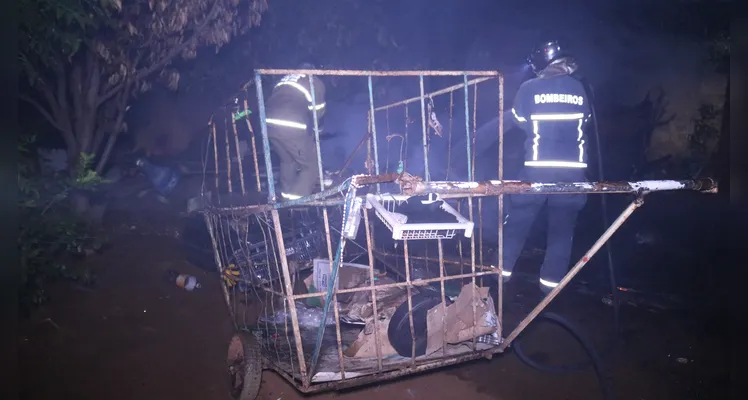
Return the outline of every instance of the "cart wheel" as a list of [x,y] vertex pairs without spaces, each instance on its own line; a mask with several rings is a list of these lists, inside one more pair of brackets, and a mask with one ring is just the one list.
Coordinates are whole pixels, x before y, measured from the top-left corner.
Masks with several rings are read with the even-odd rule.
[[238,400],[255,400],[258,396],[261,383],[263,361],[261,351],[258,341],[249,333],[242,332],[238,332],[233,335],[229,344],[227,359],[227,365],[231,386],[230,390],[232,398]]

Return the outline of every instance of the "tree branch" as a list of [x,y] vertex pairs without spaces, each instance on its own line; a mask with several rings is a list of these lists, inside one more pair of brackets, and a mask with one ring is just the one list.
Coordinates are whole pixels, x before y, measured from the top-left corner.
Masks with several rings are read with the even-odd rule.
[[[158,61],[136,73],[132,80],[137,82],[147,77],[158,70],[163,68],[186,48],[190,44],[196,39],[215,17],[219,9],[216,2],[214,2],[211,9],[202,22],[194,28],[191,37],[176,45],[168,54]],[[124,82],[121,82],[102,95],[99,99],[99,104],[108,100],[124,87]]]
[[[75,143],[73,135],[71,131],[62,127],[43,106],[39,103],[26,95],[20,94],[18,99],[22,100],[35,107],[40,113],[50,124],[61,132],[62,132],[66,142],[71,143]],[[72,140],[72,142],[69,141]]]

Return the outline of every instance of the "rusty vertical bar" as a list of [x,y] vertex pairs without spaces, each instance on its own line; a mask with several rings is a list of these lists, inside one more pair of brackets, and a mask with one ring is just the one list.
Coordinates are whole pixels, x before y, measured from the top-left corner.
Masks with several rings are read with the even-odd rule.
[[444,281],[445,275],[443,248],[442,240],[440,237],[437,241],[439,262],[440,274],[440,281],[442,313],[442,342],[443,356],[446,357],[447,356],[446,349],[446,338],[447,334],[446,319],[446,306],[445,285]]
[[[209,232],[213,249],[214,260],[219,273],[219,276],[223,277],[223,264],[221,261],[219,246],[215,236],[215,233],[212,219],[209,217],[208,213],[204,213],[203,217]],[[224,296],[224,299],[233,317],[233,311],[230,300],[229,294],[225,284],[222,281],[221,285]],[[235,325],[235,319],[232,317],[233,321]]]
[[236,115],[233,111],[231,114],[232,128],[236,149],[238,168],[239,172],[242,195],[246,195],[245,183],[244,178],[242,157],[240,153],[240,148],[235,116]]
[[306,365],[301,337],[295,301],[287,259],[281,224],[280,223],[278,210],[273,209],[271,212],[276,239],[278,254],[280,260],[283,277],[285,293],[285,300],[288,304],[289,310],[291,314],[291,319],[299,364],[300,372],[302,378],[302,382],[305,387],[308,387],[311,378],[307,375]]
[[424,92],[424,76],[420,74],[420,87],[421,105],[421,109],[422,129],[423,139],[424,167],[424,178],[427,182],[430,181],[430,177],[428,161],[428,139],[426,119],[428,117],[426,114]]
[[[369,105],[370,105],[370,120],[371,128],[375,167],[374,168],[376,175],[379,175],[380,171],[378,155],[378,147],[376,127],[376,121],[375,123],[376,115],[374,110],[373,97],[373,88],[372,77],[370,74],[368,77]],[[377,183],[377,192],[379,192],[381,184]]]
[[[464,262],[463,249],[462,240],[458,238],[459,264],[460,262],[460,274],[464,274]],[[458,199],[457,202],[457,207],[456,209],[459,215],[461,213],[461,209],[462,199]]]
[[372,300],[372,304],[374,316],[373,321],[374,335],[377,359],[377,365],[378,371],[382,371],[382,355],[381,353],[379,333],[377,325],[378,317],[378,309],[374,275],[374,261],[372,236],[369,219],[369,210],[363,209],[365,229],[365,232],[367,240],[367,247],[369,262],[369,273],[370,285]]
[[257,190],[258,193],[261,192],[261,187],[260,174],[257,154],[255,134],[253,130],[249,116],[249,111],[247,97],[248,95],[245,89],[245,97],[243,103],[244,104],[245,120],[246,121],[248,130],[250,134],[254,166],[256,180]]
[[[483,200],[480,196],[478,199],[478,223],[479,227],[478,238],[478,245],[479,247],[478,249],[479,255],[478,257],[480,266],[484,265],[483,254],[483,227],[482,204],[482,200]],[[483,278],[481,278],[481,286],[483,283]]]
[[405,159],[403,163],[404,170],[407,170],[407,165],[408,143],[408,134],[409,116],[409,112],[408,105],[404,105],[405,111],[405,123],[404,127],[405,155],[406,153]]
[[[472,314],[473,315],[471,333],[473,346],[473,350],[477,351],[477,340],[475,332],[477,321],[477,313],[475,293],[476,284],[475,241],[475,235],[471,235],[470,242],[471,240],[471,281],[472,285],[471,292]],[[468,197],[469,211],[469,218],[472,223],[474,221],[473,202],[472,196]]]
[[[334,291],[336,292],[333,296],[333,307],[336,326],[336,332],[337,348],[341,374],[341,379],[345,380],[345,373],[343,352],[342,345],[342,338],[340,326],[339,305],[337,299],[337,286]],[[328,257],[332,271],[333,261],[329,219],[327,207],[323,208],[323,217],[325,225],[326,237],[327,241]]]
[[[321,190],[325,190],[319,134],[319,126],[316,103],[316,97],[314,87],[313,75],[309,75],[310,88],[312,104],[312,110],[316,149],[319,178],[319,182]],[[339,364],[341,373],[341,379],[345,380],[345,373],[341,331],[340,328],[339,305],[337,301],[337,292],[332,297],[336,331],[336,342],[339,360]],[[329,262],[331,271],[333,266],[333,259],[329,219],[327,207],[323,207],[323,217],[324,221]],[[335,291],[338,291],[336,286]]]
[[[473,118],[472,146],[473,150],[472,154],[471,165],[472,175],[475,176],[476,172],[476,166],[475,164],[477,152],[475,148],[475,144],[477,133],[477,98],[478,84],[474,85]],[[482,206],[482,198],[478,198],[478,221],[479,225],[478,240],[478,248],[480,265],[483,265],[483,229]],[[481,276],[481,285],[484,279]]]
[[276,198],[274,181],[270,151],[270,146],[267,129],[266,118],[266,114],[263,91],[261,76],[259,72],[255,74],[255,85],[257,93],[260,122],[263,145],[263,149],[268,185],[268,202],[272,204],[276,202]]
[[228,124],[226,120],[226,116],[224,114],[224,130],[226,154],[227,166],[227,179],[228,189],[229,193],[233,193],[232,187],[231,166],[230,148],[228,130]]
[[[210,123],[213,144],[214,152],[215,174],[215,188],[217,195],[219,191],[219,170],[218,161],[217,138],[215,123],[212,117],[211,118]],[[218,200],[220,204],[220,196],[217,196]]]
[[[319,134],[319,126],[316,103],[316,97],[314,87],[313,75],[309,75],[310,89],[311,93],[313,121],[314,126],[315,140],[319,177],[319,182],[321,190],[325,190]],[[339,360],[339,364],[341,373],[341,379],[345,380],[345,373],[341,331],[340,326],[339,305],[337,299],[337,292],[332,297],[335,321],[336,333],[336,342]],[[323,207],[323,217],[325,228],[328,255],[331,271],[333,266],[333,258],[329,218],[327,207]],[[335,291],[338,291],[336,286]]]
[[[497,198],[498,204],[498,270],[497,274],[498,282],[497,310],[498,330],[497,332],[500,339],[502,338],[503,316],[503,273],[504,269],[503,260],[503,256],[504,210],[504,196],[502,192]],[[498,178],[501,182],[503,179],[503,160],[504,130],[503,120],[504,112],[504,84],[503,75],[499,74],[499,131]]]
[[324,176],[322,164],[321,150],[320,146],[319,129],[319,124],[316,105],[316,97],[314,87],[314,75],[309,75],[308,77],[310,85],[313,123],[317,159],[317,163],[319,178],[320,190],[323,191],[325,190],[324,181]]
[[[464,84],[465,127],[466,131],[467,157],[466,158],[468,174],[468,181],[473,181],[473,166],[471,154],[474,152],[471,145],[472,144],[470,131],[469,108],[469,89],[467,72],[463,74]],[[476,281],[475,274],[475,235],[471,235],[470,241],[471,261],[471,281],[472,285],[471,290],[471,298],[473,314],[473,326],[471,334],[473,338],[472,342],[474,352],[477,348],[475,334],[475,326],[477,319],[477,313],[475,301],[475,285]],[[472,223],[474,220],[473,199],[470,195],[468,198],[469,218]]]
[[404,247],[404,259],[405,265],[406,283],[408,310],[409,321],[411,337],[412,341],[411,354],[411,364],[415,366],[415,338],[413,318],[412,314],[413,310],[412,305],[412,289],[410,275],[409,255],[408,244],[408,239],[403,239]]
[[473,123],[472,142],[472,146],[473,150],[471,160],[471,164],[472,176],[475,176],[475,161],[477,152],[475,148],[475,144],[477,132],[477,92],[478,86],[474,84],[474,91],[473,114]]
[[508,347],[512,342],[548,305],[558,294],[578,273],[622,225],[642,203],[642,197],[639,197],[629,204],[610,226],[597,240],[592,246],[561,280],[556,287],[551,290],[531,312],[527,315],[501,344],[498,350],[502,351]]
[[466,139],[466,145],[467,153],[466,157],[468,174],[468,181],[472,181],[473,179],[471,164],[471,140],[470,136],[469,105],[469,90],[467,74],[464,74],[464,97],[465,117]]
[[454,92],[450,92],[449,119],[449,126],[448,143],[447,166],[447,170],[445,176],[445,180],[449,180],[449,176],[451,165],[451,150],[452,142],[453,120]]

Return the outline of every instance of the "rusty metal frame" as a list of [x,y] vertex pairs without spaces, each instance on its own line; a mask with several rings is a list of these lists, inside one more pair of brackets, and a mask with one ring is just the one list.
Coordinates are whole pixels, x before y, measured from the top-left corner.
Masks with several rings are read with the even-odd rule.
[[[716,192],[718,184],[710,179],[675,181],[608,182],[563,182],[547,184],[503,180],[504,109],[503,76],[497,71],[375,71],[258,69],[255,76],[263,150],[269,194],[267,204],[228,207],[214,206],[207,207],[205,220],[211,234],[218,269],[222,274],[224,270],[213,219],[231,215],[268,214],[272,222],[282,277],[282,286],[279,290],[263,287],[263,291],[284,299],[289,308],[299,370],[297,375],[294,366],[290,372],[269,358],[266,364],[304,393],[342,389],[417,373],[493,355],[504,351],[512,342],[557,295],[623,223],[642,203],[643,196],[649,192],[669,190],[688,190]],[[289,207],[322,207],[328,255],[332,270],[331,285],[345,247],[345,238],[341,235],[335,257],[333,253],[328,207],[349,204],[356,195],[356,189],[369,185],[379,185],[388,182],[397,183],[404,195],[436,193],[445,199],[468,199],[468,214],[473,221],[473,197],[478,198],[479,213],[483,196],[497,197],[499,208],[498,234],[499,266],[484,266],[481,254],[476,264],[475,234],[471,236],[470,272],[446,277],[445,264],[465,263],[444,259],[442,241],[438,241],[438,259],[408,255],[408,241],[404,240],[405,260],[405,281],[382,285],[374,285],[374,238],[372,234],[370,211],[364,210],[364,222],[369,260],[370,285],[363,287],[323,291],[297,295],[293,293],[292,275],[286,256],[278,210]],[[283,75],[287,74],[354,76],[366,77],[369,91],[369,128],[356,151],[368,141],[369,160],[374,162],[370,174],[352,177],[336,187],[297,200],[280,202],[276,201],[261,75]],[[374,315],[378,315],[376,290],[392,287],[405,287],[408,293],[408,304],[411,309],[410,294],[413,288],[438,282],[440,286],[442,311],[446,306],[444,285],[447,281],[468,279],[473,283],[486,275],[495,275],[499,283],[497,308],[499,345],[487,350],[478,350],[474,334],[472,353],[449,356],[443,342],[442,356],[417,360],[414,346],[411,358],[384,365],[378,345],[380,341],[376,317],[374,331],[377,354],[376,366],[363,375],[346,377],[338,308],[336,296],[344,293],[371,292]],[[503,194],[558,194],[562,193],[635,193],[639,197],[628,206],[582,258],[570,270],[562,280],[508,336],[503,337],[503,287],[502,283],[503,219]],[[432,181],[429,177],[425,99],[451,93],[464,88],[465,116],[465,132],[467,139],[468,182]],[[421,125],[424,142],[425,178],[416,177],[404,172],[380,174],[374,113],[417,102],[421,103]],[[473,126],[471,131],[469,115],[468,89],[472,84],[477,94],[477,85],[497,78],[499,97],[499,151],[498,180],[474,182],[474,155],[471,147],[477,127],[475,114],[477,95],[473,107]],[[325,316],[332,302],[335,319],[337,352],[340,363],[340,379],[321,383],[312,383],[320,347],[319,337],[310,365],[305,359],[295,301],[316,297],[325,299]],[[419,77],[421,96],[378,107],[373,106],[373,76],[404,76]],[[411,282],[409,261],[417,259],[439,263],[439,277]],[[463,78],[463,83],[425,94],[423,82],[424,76],[454,76]],[[322,184],[319,129],[314,92],[312,85],[312,111],[321,188]],[[228,188],[231,193],[231,152],[228,129],[224,126],[226,155],[229,171]],[[210,123],[216,167],[219,159],[215,124]],[[232,134],[237,156],[240,160],[236,125],[232,115]],[[254,161],[257,170],[257,153],[254,143],[254,133],[249,123]],[[242,165],[239,161],[242,194],[246,193]],[[223,284],[225,300],[230,303],[229,295]],[[473,306],[473,319],[477,320],[475,300]],[[410,316],[411,333],[414,325]],[[323,323],[319,332],[325,332]],[[481,77],[469,80],[469,76]],[[261,184],[257,176],[257,188]]]

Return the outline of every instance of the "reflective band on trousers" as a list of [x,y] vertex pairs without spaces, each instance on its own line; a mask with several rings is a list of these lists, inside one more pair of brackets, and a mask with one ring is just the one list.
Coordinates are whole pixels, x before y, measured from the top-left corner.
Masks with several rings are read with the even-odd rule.
[[311,110],[316,110],[318,111],[325,107],[325,104],[327,103],[324,103],[316,105],[316,107],[312,107],[312,105],[309,105],[308,108],[311,112]]
[[300,129],[304,130],[307,128],[306,124],[296,122],[292,121],[278,119],[272,118],[266,118],[266,123],[268,124],[288,127]]
[[[501,274],[502,274],[502,276],[508,277],[512,275],[512,271],[503,270]],[[495,266],[491,265],[492,268],[498,268]]]
[[281,196],[286,199],[291,200],[296,200],[302,197],[303,196],[293,194],[285,193],[281,193]]
[[539,167],[562,168],[586,168],[587,164],[583,162],[563,161],[553,161],[549,160],[545,161],[536,161],[525,161],[524,165],[531,167]]
[[547,287],[554,288],[558,286],[560,284],[545,280],[541,278],[540,281],[541,284]]

